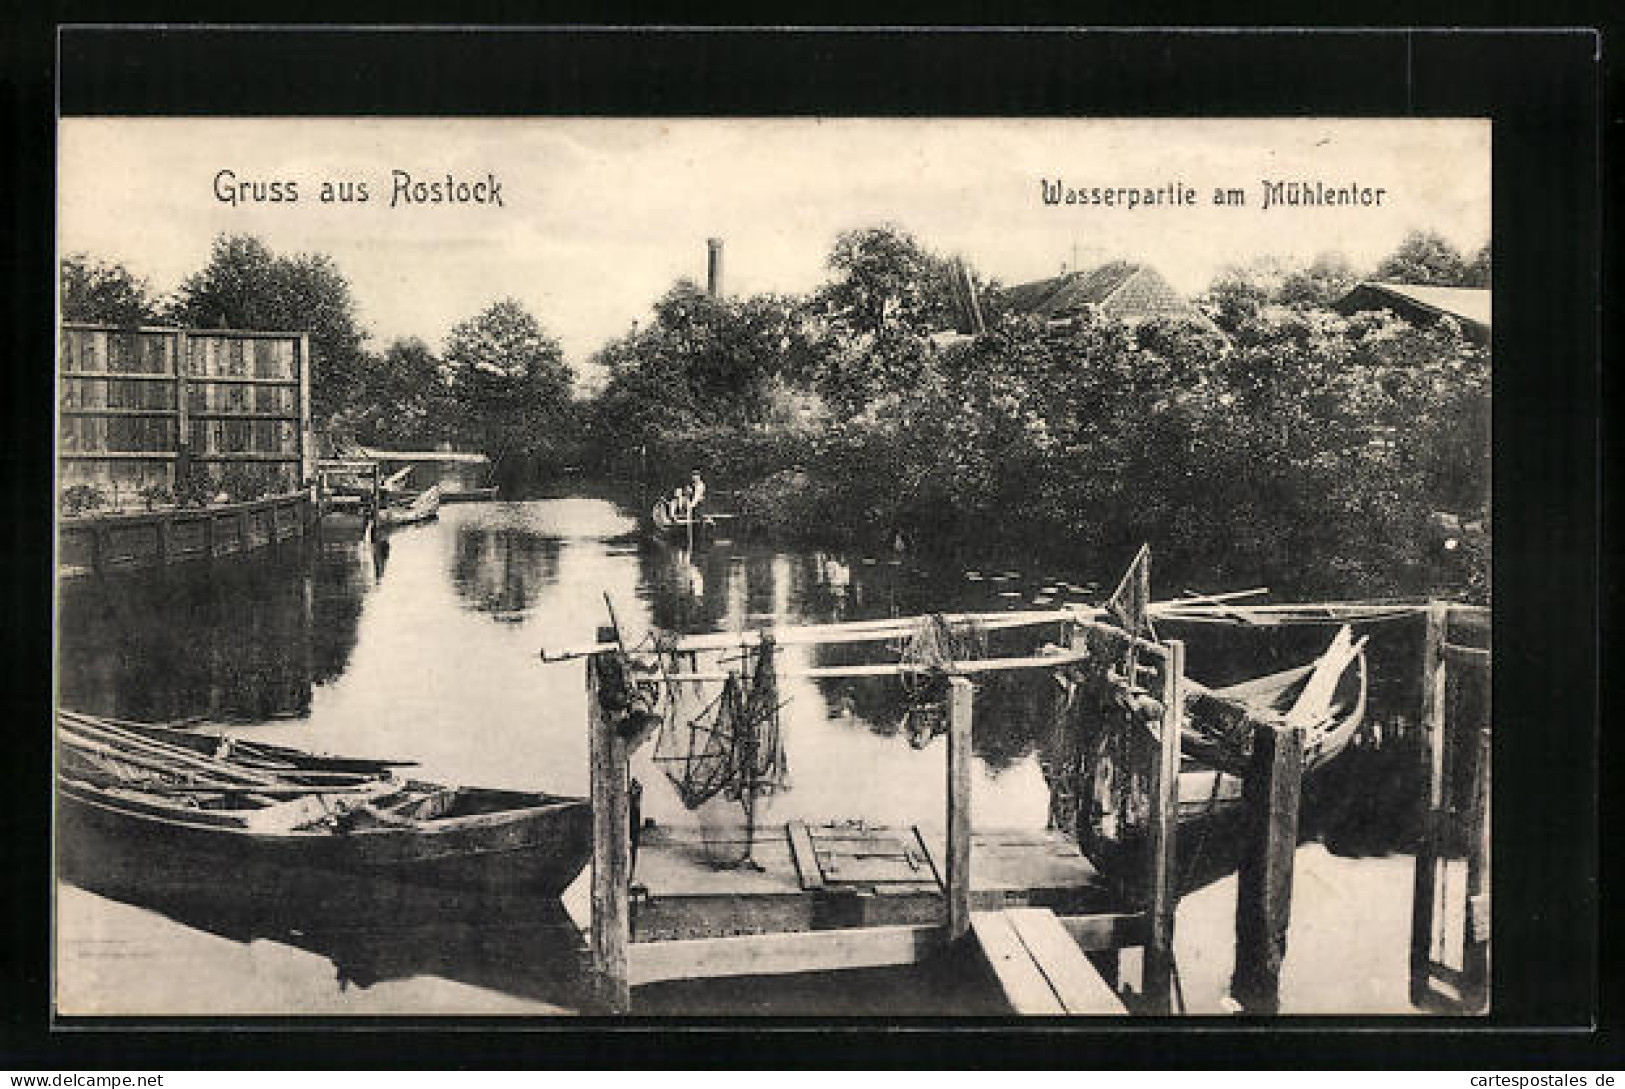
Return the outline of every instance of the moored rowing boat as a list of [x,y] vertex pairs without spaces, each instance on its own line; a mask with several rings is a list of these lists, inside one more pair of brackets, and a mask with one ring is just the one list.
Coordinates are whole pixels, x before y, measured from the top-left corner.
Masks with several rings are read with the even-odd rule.
[[539,895],[558,895],[580,874],[590,856],[591,810],[584,799],[533,792],[453,786],[397,777],[390,762],[326,756],[149,724],[124,723],[65,712],[59,717],[58,810],[63,837],[101,835],[128,851],[188,852],[204,864],[230,866],[239,861],[391,879],[448,888],[524,890]]

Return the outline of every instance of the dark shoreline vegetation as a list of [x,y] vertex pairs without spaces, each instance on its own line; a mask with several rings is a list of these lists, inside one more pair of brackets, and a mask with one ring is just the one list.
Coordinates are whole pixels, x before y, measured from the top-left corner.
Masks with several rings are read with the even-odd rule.
[[[1341,316],[1329,307],[1362,277],[1336,254],[1300,266],[1265,258],[1220,273],[1190,318],[1157,318],[1131,326],[1088,308],[1061,326],[1022,312],[964,261],[933,254],[903,231],[885,226],[843,233],[828,256],[829,280],[807,296],[713,297],[685,279],[653,303],[653,319],[603,346],[590,361],[602,387],[584,393],[543,323],[510,298],[453,327],[440,354],[419,340],[397,340],[379,354],[366,349],[346,280],[326,255],[277,256],[253,237],[217,238],[209,263],[161,303],[124,268],[78,255],[63,261],[63,317],[74,320],[313,330],[317,427],[387,449],[450,444],[487,453],[509,488],[554,478],[567,468],[669,490],[697,465],[752,535],[845,548],[905,551],[942,562],[1007,554],[1072,570],[1118,570],[1144,541],[1153,547],[1159,590],[1264,587],[1296,599],[1436,594],[1485,603],[1489,593],[1490,355],[1447,319],[1416,326],[1387,311]],[[1469,260],[1435,235],[1415,233],[1373,271],[1371,279],[1448,286],[1488,284],[1488,246]],[[969,330],[966,281],[973,285],[985,331]]]

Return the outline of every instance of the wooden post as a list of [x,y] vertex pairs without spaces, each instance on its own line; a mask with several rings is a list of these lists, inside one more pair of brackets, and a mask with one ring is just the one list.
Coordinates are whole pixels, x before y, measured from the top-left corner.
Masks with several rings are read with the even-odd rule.
[[1236,958],[1230,993],[1247,1014],[1273,1015],[1279,1011],[1279,978],[1286,951],[1290,914],[1294,858],[1298,835],[1304,740],[1304,727],[1262,723],[1254,728],[1252,758],[1243,786],[1243,827],[1236,910]]
[[629,882],[631,867],[630,796],[628,758],[625,743],[604,715],[599,700],[597,655],[587,660],[587,697],[590,744],[593,845],[591,897],[591,953],[599,1000],[607,1013],[623,1014],[629,1011],[631,1002],[628,961],[630,938]]
[[308,333],[302,333],[299,339],[299,409],[300,415],[299,434],[301,483],[308,481],[315,475],[315,460],[314,437],[311,427],[310,393],[312,377],[311,372],[310,337]]
[[1172,1010],[1173,942],[1175,911],[1178,902],[1176,834],[1178,799],[1177,783],[1181,753],[1180,733],[1183,714],[1185,652],[1183,642],[1176,640],[1166,643],[1160,699],[1163,709],[1152,771],[1153,800],[1148,841],[1148,862],[1150,873],[1148,915],[1149,931],[1143,959],[1142,989],[1154,1013],[1167,1014]]
[[181,491],[189,482],[191,465],[190,433],[189,378],[187,371],[187,359],[189,351],[189,341],[185,330],[178,330],[176,334],[174,363],[177,431],[176,442],[177,458],[172,471],[171,489],[178,504]]
[[1470,814],[1472,833],[1468,841],[1463,1000],[1471,1012],[1482,1012],[1488,1009],[1490,975],[1490,902],[1491,841],[1490,834],[1491,732],[1488,727],[1478,730],[1473,802]]
[[1423,1006],[1430,994],[1439,814],[1443,804],[1445,743],[1444,714],[1446,690],[1444,651],[1448,620],[1448,607],[1439,601],[1429,604],[1422,670],[1420,726],[1423,741],[1422,768],[1427,785],[1424,793],[1414,874],[1410,969],[1410,998],[1413,1005]]
[[971,814],[971,771],[974,689],[969,679],[957,676],[949,680],[949,728],[947,750],[947,831],[947,938],[951,942],[961,937],[969,930],[970,916]]

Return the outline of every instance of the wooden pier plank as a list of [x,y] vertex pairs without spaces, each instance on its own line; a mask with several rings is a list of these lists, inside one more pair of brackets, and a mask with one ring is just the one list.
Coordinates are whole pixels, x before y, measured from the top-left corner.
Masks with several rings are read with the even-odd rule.
[[823,877],[812,841],[805,823],[801,821],[791,821],[786,824],[786,835],[800,880],[802,888],[806,890],[821,889],[824,885]]
[[1013,1013],[1026,1016],[1058,1016],[1066,1012],[1061,1000],[1033,959],[1017,933],[1007,913],[978,911],[971,914],[970,929],[987,963],[993,972]]
[[1126,1012],[1123,1002],[1089,962],[1058,918],[1048,908],[1008,908],[1004,914],[1059,1000],[1066,1013],[1076,1015],[1099,1014],[1118,1014]]
[[632,943],[629,955],[629,973],[631,985],[701,978],[792,974],[809,972],[896,967],[915,964],[938,952],[944,944],[942,927],[931,925],[901,925],[779,933],[728,937]]

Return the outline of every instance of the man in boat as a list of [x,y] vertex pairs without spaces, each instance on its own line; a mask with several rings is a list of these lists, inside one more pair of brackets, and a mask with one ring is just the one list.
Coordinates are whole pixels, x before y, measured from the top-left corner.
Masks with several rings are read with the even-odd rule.
[[680,486],[675,488],[670,496],[662,501],[667,516],[674,521],[683,521],[687,516],[687,492],[685,487]]
[[691,472],[690,479],[684,493],[685,513],[689,518],[693,518],[696,511],[705,498],[706,487],[699,469],[695,468]]

